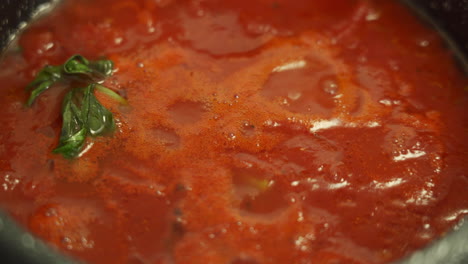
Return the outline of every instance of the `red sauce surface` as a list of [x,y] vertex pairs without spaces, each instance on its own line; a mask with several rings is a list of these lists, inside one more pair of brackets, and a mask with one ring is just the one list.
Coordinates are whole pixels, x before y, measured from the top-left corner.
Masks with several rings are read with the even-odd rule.
[[[325,0],[174,1],[168,0],[68,0],[48,15],[31,24],[17,40],[22,50],[7,52],[0,66],[0,200],[2,206],[31,231],[68,254],[92,263],[216,263],[236,264],[291,263],[384,263],[398,259],[426,245],[446,232],[468,213],[467,142],[467,79],[456,66],[452,56],[436,33],[421,23],[397,1]],[[118,121],[118,130],[113,137],[97,138],[88,142],[91,148],[79,158],[71,161],[50,153],[57,143],[61,126],[60,109],[65,88],[57,86],[49,90],[30,108],[23,106],[28,95],[24,88],[45,64],[58,65],[77,52],[93,60],[103,55],[113,60],[118,70],[104,85],[127,97],[129,106],[121,106],[98,94],[100,100],[113,111]]]

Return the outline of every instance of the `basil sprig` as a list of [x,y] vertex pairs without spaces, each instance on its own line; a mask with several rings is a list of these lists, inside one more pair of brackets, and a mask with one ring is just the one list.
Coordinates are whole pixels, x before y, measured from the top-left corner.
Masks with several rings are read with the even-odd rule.
[[106,77],[112,75],[114,66],[113,62],[109,60],[102,60],[90,61],[80,55],[74,55],[62,65],[58,66],[46,66],[38,73],[36,77],[27,87],[32,90],[26,105],[31,106],[41,93],[48,89],[55,83],[60,82],[73,83],[74,80],[88,85],[85,87],[74,88],[70,87],[68,92],[63,99],[62,114],[63,123],[58,146],[52,152],[60,154],[64,157],[70,159],[79,156],[85,144],[87,136],[100,136],[111,133],[115,130],[115,123],[113,114],[100,103],[93,92],[97,90],[117,101],[125,104],[127,101],[115,92],[97,83]]

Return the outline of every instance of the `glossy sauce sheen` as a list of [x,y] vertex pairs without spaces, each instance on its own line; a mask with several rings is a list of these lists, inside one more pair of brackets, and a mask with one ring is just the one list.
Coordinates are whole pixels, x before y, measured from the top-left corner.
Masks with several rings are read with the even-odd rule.
[[[467,144],[467,81],[436,32],[427,28],[396,1],[320,0],[315,1],[265,0],[186,1],[154,0],[68,0],[48,15],[33,23],[19,38],[20,50],[8,52],[0,66],[0,199],[2,206],[31,231],[67,253],[90,263],[209,263],[246,264],[281,263],[384,263],[396,260],[426,245],[449,230],[468,213]],[[122,106],[97,93],[102,103],[112,111],[117,119],[118,130],[113,137],[97,138],[88,142],[89,150],[72,162],[50,152],[57,144],[61,125],[60,110],[64,87],[56,86],[48,91],[30,109],[23,106],[28,95],[24,88],[45,64],[58,65],[77,52],[93,60],[103,55],[113,60],[118,71],[103,84],[128,98],[129,106]]]

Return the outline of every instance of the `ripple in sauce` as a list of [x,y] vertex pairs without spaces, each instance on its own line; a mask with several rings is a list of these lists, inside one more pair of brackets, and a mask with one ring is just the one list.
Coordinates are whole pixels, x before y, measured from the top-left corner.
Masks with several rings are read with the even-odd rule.
[[[228,0],[224,1],[120,0],[79,1],[67,0],[48,15],[32,23],[18,39],[21,50],[7,52],[0,66],[0,143],[0,204],[32,232],[68,254],[91,263],[218,263],[234,264],[299,263],[386,263],[400,258],[422,247],[451,229],[468,212],[467,145],[467,79],[455,65],[452,56],[436,33],[426,27],[395,1],[350,1]],[[70,161],[51,153],[58,140],[61,121],[59,111],[64,89],[57,87],[46,92],[30,110],[23,106],[28,94],[23,88],[45,64],[61,64],[75,52],[94,59],[104,55],[113,60],[119,71],[104,84],[128,97],[129,106],[122,107],[103,100],[118,120],[118,132],[112,137],[96,139],[92,148],[80,158]]]

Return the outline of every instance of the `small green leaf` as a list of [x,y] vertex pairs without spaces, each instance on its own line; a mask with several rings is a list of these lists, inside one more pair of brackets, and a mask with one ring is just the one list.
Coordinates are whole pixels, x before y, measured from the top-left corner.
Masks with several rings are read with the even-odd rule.
[[85,74],[87,75],[92,73],[93,71],[90,66],[90,64],[88,60],[82,56],[80,55],[74,55],[66,61],[63,67],[64,72],[68,74]]
[[85,94],[84,94],[82,110],[86,116],[82,117],[85,118],[89,134],[93,136],[97,136],[106,134],[114,131],[115,127],[115,122],[112,113],[99,103],[99,102],[93,93],[96,85],[92,84],[85,89]]
[[62,130],[58,147],[52,152],[61,154],[66,158],[73,158],[79,155],[84,145],[87,135],[96,136],[101,136],[115,131],[115,122],[112,113],[99,103],[94,94],[95,85],[92,84],[84,88],[76,88],[70,91],[65,97],[62,111],[63,121]]
[[63,140],[61,140],[61,144],[56,148],[53,151],[53,153],[60,154],[65,158],[70,159],[77,157],[80,153],[84,145],[84,144],[86,137],[86,130],[83,128],[73,135]]
[[61,66],[53,66],[47,65],[37,74],[35,79],[26,87],[30,88],[36,86],[40,83],[41,83],[47,80],[58,80],[62,77]]
[[[32,89],[31,94],[27,101],[27,105],[31,106],[37,98],[38,96],[57,82],[68,79],[66,77],[77,77],[88,76],[91,80],[96,79],[103,79],[104,77],[112,75],[114,67],[113,61],[107,60],[90,61],[80,55],[74,55],[67,60],[63,66],[46,66],[38,73],[36,77],[27,87],[28,89]],[[82,80],[86,82],[90,80]]]
[[31,94],[27,101],[27,106],[31,106],[40,94],[41,94],[46,90],[50,88],[51,86],[62,78],[61,67],[59,66],[46,66],[38,73],[36,77],[27,87],[27,89],[32,89]]
[[74,55],[64,64],[63,69],[66,74],[82,74],[87,75],[91,77],[95,77],[96,76],[101,78],[112,75],[114,67],[113,62],[109,60],[105,60],[89,61],[81,55]]
[[114,68],[114,63],[110,60],[99,60],[91,63],[91,67],[93,70],[102,74],[105,76],[109,76],[112,75]]
[[73,158],[79,155],[80,152],[84,145],[87,133],[87,129],[85,127],[85,120],[83,120],[83,115],[82,111],[74,102],[76,94],[76,90],[72,90],[65,96],[64,100],[62,112],[63,121],[61,134],[58,147],[53,150],[53,153],[57,153],[61,154],[66,158]]

